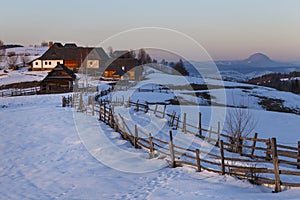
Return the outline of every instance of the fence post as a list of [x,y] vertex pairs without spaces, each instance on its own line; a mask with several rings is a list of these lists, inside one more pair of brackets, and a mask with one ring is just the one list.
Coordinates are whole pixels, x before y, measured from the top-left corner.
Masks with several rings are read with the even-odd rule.
[[[179,125],[180,113],[177,118],[175,129],[176,131],[178,129]],[[175,115],[175,117],[176,117],[176,116]]]
[[62,107],[65,107],[66,105],[66,97],[64,95],[62,98]]
[[95,114],[95,110],[94,105],[95,107],[95,102],[93,98],[92,103],[92,113],[93,117]]
[[130,97],[128,97],[127,106],[126,105],[127,108],[130,107]]
[[255,132],[254,134],[253,141],[251,149],[251,157],[253,158],[254,157],[254,153],[256,144],[256,140],[258,136],[258,133]]
[[113,117],[113,113],[112,108],[109,108],[109,113],[108,111],[109,117],[109,124],[112,129],[113,127],[113,122],[114,118]]
[[236,144],[236,152],[240,154],[242,154],[242,144],[243,142],[242,141],[241,132],[238,132]]
[[134,139],[134,147],[137,148],[138,132],[138,128],[136,124],[135,126]]
[[149,141],[150,153],[150,157],[151,159],[154,158],[154,149],[153,142],[153,138],[150,132],[149,137]]
[[271,155],[270,157],[271,153],[271,141],[269,138],[266,142],[266,150],[267,148],[266,153],[266,160],[271,160]]
[[210,127],[210,129],[208,133],[209,133],[208,136],[209,142],[211,142],[212,135],[211,137],[212,133],[212,127]]
[[156,114],[158,107],[157,103],[155,106],[154,115]]
[[224,156],[223,141],[224,140],[219,140],[220,155],[221,161],[221,174],[224,175],[225,173],[225,167]]
[[172,131],[169,131],[170,140],[169,144],[170,156],[171,160],[171,164],[172,168],[175,168],[176,167],[175,158],[174,150],[173,141]]
[[166,109],[166,105],[164,105],[163,116],[164,119],[165,117]]
[[197,172],[201,172],[201,168],[200,157],[199,149],[196,149],[196,154],[197,168]]
[[202,136],[202,115],[200,111],[199,114],[199,122],[198,123],[199,135]]
[[80,113],[83,109],[83,100],[82,93],[80,93],[79,102],[79,109],[78,107],[79,111]]
[[220,121],[218,121],[218,126],[217,131],[218,137],[217,142],[217,146],[219,144],[220,136]]
[[136,105],[136,110],[138,113],[139,109],[139,103],[138,105],[139,101],[140,100],[137,100]]
[[279,192],[281,191],[280,182],[280,176],[279,171],[278,158],[277,149],[276,138],[272,138],[271,144],[272,152],[272,158],[274,167],[275,183],[275,188],[274,192]]
[[297,157],[298,155],[297,162],[297,169],[300,169],[300,141],[298,141],[298,150]]
[[99,120],[103,121],[102,120],[102,99],[99,103]]
[[184,113],[183,122],[182,131],[186,133],[186,113]]

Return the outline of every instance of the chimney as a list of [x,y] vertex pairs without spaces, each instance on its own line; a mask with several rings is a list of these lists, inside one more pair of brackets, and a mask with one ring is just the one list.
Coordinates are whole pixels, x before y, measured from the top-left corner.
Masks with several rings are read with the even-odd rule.
[[53,42],[51,41],[49,41],[48,46],[51,47],[53,46]]

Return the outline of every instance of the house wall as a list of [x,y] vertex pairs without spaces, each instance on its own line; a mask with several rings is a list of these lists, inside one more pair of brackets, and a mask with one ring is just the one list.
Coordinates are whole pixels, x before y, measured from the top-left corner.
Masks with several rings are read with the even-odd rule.
[[107,78],[113,78],[113,74],[117,71],[115,70],[105,70],[104,73],[104,77]]
[[47,81],[43,81],[41,84],[41,91],[39,91],[43,94],[52,94],[59,93],[72,92],[73,90],[73,85],[72,81],[68,80],[49,80]]
[[63,60],[34,60],[32,66],[32,70],[38,71],[36,70],[50,70],[54,68],[58,63],[63,64]]
[[[119,75],[115,75],[113,74],[117,71],[115,70],[105,70],[104,73],[104,78],[120,78],[120,77]],[[130,80],[135,80],[136,76],[135,78],[135,71],[133,70],[131,70],[126,73],[126,74]]]
[[99,69],[97,68],[101,67],[99,65],[99,60],[87,60],[87,68]]
[[77,69],[81,67],[81,62],[78,60],[64,60],[64,63],[63,64],[70,69],[72,69],[77,68]]

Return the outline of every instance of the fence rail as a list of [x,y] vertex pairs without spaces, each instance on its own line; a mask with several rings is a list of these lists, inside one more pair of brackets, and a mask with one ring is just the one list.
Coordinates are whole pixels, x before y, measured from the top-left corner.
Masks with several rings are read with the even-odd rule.
[[[154,158],[158,153],[168,157],[166,159],[173,168],[180,165],[185,165],[194,166],[199,172],[205,170],[221,174],[225,174],[248,180],[253,183],[258,184],[274,185],[274,192],[281,192],[281,186],[294,187],[300,187],[300,170],[298,171],[300,167],[300,142],[298,142],[298,147],[294,147],[281,144],[277,144],[276,138],[264,139],[258,137],[258,133],[254,134],[253,138],[239,136],[235,138],[220,132],[219,122],[217,131],[203,128],[201,122],[201,113],[199,113],[199,123],[196,125],[188,124],[185,112],[182,117],[174,112],[171,114],[166,112],[166,105],[163,106],[163,110],[159,110],[156,104],[154,108],[150,108],[148,104],[142,104],[138,102],[125,101],[124,98],[114,102],[109,103],[105,101],[96,102],[93,97],[88,97],[85,102],[82,93],[76,93],[70,98],[63,98],[63,102],[69,100],[74,108],[81,112],[98,116],[100,120],[107,124],[120,133],[123,138],[130,141],[134,147],[147,149],[150,154],[150,158]],[[200,148],[186,148],[174,143],[172,130],[168,134],[168,139],[154,137],[137,126],[131,127],[121,115],[113,116],[113,109],[112,105],[124,106],[128,108],[131,107],[137,112],[151,112],[155,117],[167,119],[171,130],[176,129],[181,130],[187,134],[192,134],[201,141],[205,141],[215,145],[219,152],[208,152]],[[290,182],[283,180],[281,175],[287,176],[299,177],[299,183],[295,182]],[[236,156],[233,157],[227,156],[228,153]]]
[[22,89],[14,88],[3,90],[0,91],[0,97],[7,97],[20,96],[35,95],[39,93],[40,89],[40,87],[32,87],[30,88],[24,88]]

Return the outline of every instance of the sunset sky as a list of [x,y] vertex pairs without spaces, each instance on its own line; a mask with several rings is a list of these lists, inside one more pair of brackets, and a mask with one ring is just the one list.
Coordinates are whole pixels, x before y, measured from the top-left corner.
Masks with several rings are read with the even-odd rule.
[[[28,0],[24,1],[1,1],[0,22],[0,40],[7,44],[15,43],[24,45],[39,44],[43,41],[73,42],[85,46],[95,46],[110,36],[129,29],[143,27],[160,27],[174,29],[190,36],[203,46],[214,59],[241,59],[247,57],[251,54],[257,52],[265,53],[273,59],[284,61],[300,61],[300,1],[296,0],[228,0],[224,1],[212,0],[203,1],[197,0],[193,1],[171,0],[153,0],[149,1],[133,0],[106,1],[96,0]],[[119,49],[115,45],[113,49]]]

